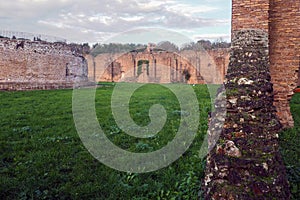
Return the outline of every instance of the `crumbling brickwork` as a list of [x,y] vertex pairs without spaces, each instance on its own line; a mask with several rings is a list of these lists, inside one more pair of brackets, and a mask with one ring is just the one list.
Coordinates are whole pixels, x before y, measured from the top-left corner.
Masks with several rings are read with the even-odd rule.
[[87,81],[87,64],[79,45],[71,45],[64,43],[50,43],[41,41],[17,40],[2,38],[0,41],[0,88],[2,90],[18,90],[41,89],[51,89],[71,87],[75,81]]

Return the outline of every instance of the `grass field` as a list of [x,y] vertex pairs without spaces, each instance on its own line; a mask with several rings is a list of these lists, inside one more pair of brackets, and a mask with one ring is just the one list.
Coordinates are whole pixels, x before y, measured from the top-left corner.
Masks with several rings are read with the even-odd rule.
[[[0,199],[197,199],[203,173],[205,161],[199,158],[199,151],[205,133],[207,129],[207,114],[210,110],[210,97],[205,85],[196,85],[194,89],[199,100],[200,116],[200,125],[196,137],[188,151],[179,159],[169,166],[154,172],[140,174],[120,172],[103,165],[90,154],[83,145],[75,129],[72,112],[72,90],[12,92],[0,92],[0,155],[1,159],[0,166]],[[174,95],[167,89],[158,85],[146,85],[136,91],[130,101],[130,114],[137,124],[142,125],[149,123],[148,111],[150,106],[155,103],[161,103],[166,109],[168,116],[166,125],[161,132],[151,139],[139,139],[126,135],[115,123],[111,113],[110,100],[113,89],[113,85],[108,84],[97,89],[96,98],[96,104],[97,116],[102,128],[110,140],[123,149],[134,152],[149,152],[160,148],[172,140],[179,126],[180,112],[179,104]],[[281,148],[288,171],[292,189],[295,199],[300,198],[299,174],[300,164],[299,160],[300,104],[300,94],[292,100],[292,108],[296,121],[296,127],[281,133]]]
[[299,200],[300,198],[300,93],[296,93],[293,97],[291,101],[291,112],[292,112],[295,123],[295,127],[294,128],[283,131],[280,135],[280,143],[281,153],[283,157],[286,167],[290,184],[291,191],[294,200]]

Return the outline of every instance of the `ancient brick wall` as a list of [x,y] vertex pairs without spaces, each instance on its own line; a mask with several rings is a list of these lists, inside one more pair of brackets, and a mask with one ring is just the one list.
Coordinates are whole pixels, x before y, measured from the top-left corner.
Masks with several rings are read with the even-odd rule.
[[111,82],[112,80],[111,73],[107,72],[104,71],[107,70],[108,70],[110,64],[116,59],[122,55],[123,54],[113,54],[103,53],[105,54],[100,54],[95,57],[94,57],[91,55],[90,54],[85,56],[86,59],[88,64],[88,77],[90,81],[97,81],[95,82],[106,81]]
[[270,26],[269,30],[270,50],[270,68],[274,91],[274,103],[277,109],[277,113],[282,124],[286,127],[291,127],[294,125],[290,110],[289,101],[293,94],[293,90],[297,87],[299,77],[300,53],[300,0],[270,0]]
[[269,32],[269,37],[270,69],[274,91],[274,104],[277,109],[277,114],[284,127],[292,127],[294,123],[290,111],[289,101],[293,95],[293,91],[299,83],[300,37],[300,0],[246,0],[242,1],[238,0],[232,0],[232,36],[237,31],[244,29],[260,29]]
[[187,69],[191,76],[189,79],[188,83],[223,83],[229,60],[229,49],[218,49],[205,52],[207,51],[184,51],[177,54],[164,51],[148,53],[147,51],[143,52],[131,52],[123,54],[101,54],[94,58],[90,55],[86,56],[89,66],[89,79],[99,81],[112,81],[112,61],[114,61],[113,80],[116,82],[127,77],[127,81],[139,81],[137,73],[139,60],[149,60],[149,76],[146,82],[157,82],[161,83],[180,82],[184,81],[183,71]]
[[49,89],[71,87],[74,81],[87,81],[87,63],[81,52],[80,46],[76,45],[71,45],[63,43],[50,43],[41,41],[19,40],[14,40],[2,38],[0,41],[0,89],[5,90],[42,89]]
[[265,31],[268,32],[269,25],[268,24],[269,14],[268,16],[269,6],[269,0],[232,0],[232,33],[239,30],[244,29],[260,29]]
[[201,51],[191,51],[193,50],[185,51],[181,52],[180,55],[186,59],[194,65],[197,70],[198,73],[202,76],[206,83],[222,84],[224,80],[227,70],[229,62],[229,56],[230,50],[228,49],[213,49],[215,50]]

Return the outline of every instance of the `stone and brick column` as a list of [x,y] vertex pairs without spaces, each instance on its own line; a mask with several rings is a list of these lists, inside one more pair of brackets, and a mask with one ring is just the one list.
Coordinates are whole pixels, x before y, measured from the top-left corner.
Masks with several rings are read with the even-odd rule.
[[[211,149],[207,159],[206,174],[203,186],[204,198],[208,200],[214,199],[227,200],[254,199],[290,199],[289,186],[286,177],[285,169],[279,152],[278,141],[278,133],[281,129],[281,125],[276,115],[276,110],[273,104],[273,91],[269,67],[269,30],[268,26],[269,20],[269,0],[233,0],[232,27],[232,44],[230,61],[225,82],[226,103],[218,100],[223,95],[218,95],[216,107],[216,111],[212,114],[212,118],[208,132],[209,149]],[[219,112],[222,107],[226,108],[227,112],[223,119]],[[224,122],[223,126],[220,132],[219,138],[216,138],[217,131],[222,123]],[[212,142],[217,139],[216,145]]]
[[[225,86],[226,90],[226,106],[227,112],[222,131],[215,147],[211,150],[207,159],[207,163],[206,174],[204,184],[204,195],[206,200],[215,199],[230,199],[234,200],[247,199],[289,199],[290,196],[288,183],[286,179],[285,169],[278,148],[278,133],[281,127],[276,115],[276,111],[273,105],[273,93],[269,68],[268,43],[268,34],[261,30],[247,30],[237,31],[232,41],[232,52]],[[216,129],[219,125],[219,118],[215,112],[210,125],[209,138],[214,138]]]

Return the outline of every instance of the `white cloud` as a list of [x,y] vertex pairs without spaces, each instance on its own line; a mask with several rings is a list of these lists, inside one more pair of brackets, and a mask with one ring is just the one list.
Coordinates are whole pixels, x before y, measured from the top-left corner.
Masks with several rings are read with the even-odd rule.
[[230,37],[230,34],[200,34],[196,35],[193,35],[193,38],[196,40],[202,40],[200,39],[209,40],[214,40],[222,38],[224,40],[225,40],[229,41]]
[[193,16],[195,14],[206,13],[212,11],[218,10],[218,8],[216,7],[204,6],[198,5],[200,6],[195,6],[184,4],[175,4],[177,5],[173,5],[166,8],[166,10],[175,13],[179,13],[188,16]]
[[138,2],[137,5],[138,8],[140,8],[140,10],[145,11],[153,11],[158,10],[166,5],[170,3],[173,3],[173,1],[160,1],[154,0],[152,1]]
[[126,17],[121,17],[119,18],[125,21],[131,22],[135,21],[139,21],[145,18],[142,16],[130,16]]
[[[88,16],[88,21],[92,22],[96,22],[97,24],[97,22],[107,25],[111,24],[113,22],[113,18],[109,16],[97,15],[89,17]],[[77,19],[78,21],[78,18]]]
[[230,12],[230,10],[222,10],[222,1],[224,5],[224,0],[216,0],[212,3],[206,0],[189,0],[185,1],[177,0],[87,0],[18,0],[16,1],[3,1],[0,5],[0,27],[8,29],[31,32],[35,32],[39,31],[44,34],[50,34],[57,33],[58,36],[65,37],[69,40],[80,41],[85,40],[89,42],[96,42],[100,38],[106,38],[108,34],[117,33],[134,28],[141,27],[157,27],[180,30],[190,31],[191,33],[198,28],[205,27],[230,26],[229,19],[220,17],[216,18],[214,14],[222,12]]

